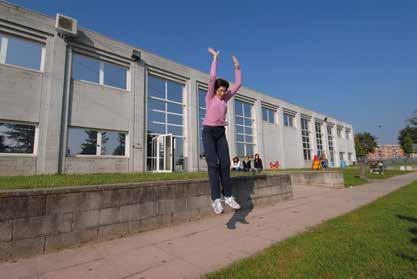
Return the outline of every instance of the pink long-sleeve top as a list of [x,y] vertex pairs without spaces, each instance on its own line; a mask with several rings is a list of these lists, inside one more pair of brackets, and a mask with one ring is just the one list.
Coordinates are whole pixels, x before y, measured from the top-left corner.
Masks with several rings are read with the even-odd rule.
[[216,76],[217,68],[217,60],[218,59],[214,58],[211,65],[210,76],[208,87],[208,91],[205,98],[206,104],[206,112],[204,120],[202,125],[213,126],[224,126],[228,125],[227,121],[225,120],[227,111],[227,103],[237,92],[241,86],[241,72],[240,68],[235,68],[235,82],[227,91],[222,100],[216,96],[214,87],[215,87]]

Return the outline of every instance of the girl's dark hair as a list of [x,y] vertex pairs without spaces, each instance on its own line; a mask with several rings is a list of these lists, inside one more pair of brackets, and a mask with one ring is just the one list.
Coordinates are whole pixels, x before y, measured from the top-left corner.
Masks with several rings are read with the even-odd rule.
[[215,83],[215,87],[214,89],[216,92],[218,88],[222,86],[226,88],[226,91],[229,87],[229,85],[228,81],[218,78],[220,79],[216,79]]

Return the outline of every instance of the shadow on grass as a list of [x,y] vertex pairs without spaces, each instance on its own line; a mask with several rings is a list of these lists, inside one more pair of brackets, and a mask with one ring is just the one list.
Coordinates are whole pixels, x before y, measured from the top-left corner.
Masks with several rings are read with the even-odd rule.
[[[406,215],[401,215],[397,214],[397,216],[399,219],[413,223],[417,223],[417,218],[413,217],[405,216]],[[413,233],[413,238],[409,241],[415,245],[417,245],[417,228],[410,228],[409,231],[412,235]]]

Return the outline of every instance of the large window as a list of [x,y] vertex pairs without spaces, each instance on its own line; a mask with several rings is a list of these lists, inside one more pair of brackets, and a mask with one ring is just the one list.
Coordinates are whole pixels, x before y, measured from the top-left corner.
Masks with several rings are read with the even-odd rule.
[[15,154],[34,154],[35,138],[35,132],[36,128],[35,125],[25,124],[17,124],[5,122],[0,122],[0,153]]
[[340,127],[337,127],[337,137],[340,138],[342,137],[342,129],[344,128]]
[[43,71],[43,58],[45,51],[44,44],[34,41],[2,33],[0,33],[0,63],[5,64],[13,65],[17,66],[31,69],[39,71]]
[[76,53],[73,53],[72,76],[73,79],[78,80],[87,81],[103,85],[105,85],[126,90],[128,87],[128,69],[129,68],[105,61],[100,60],[92,57]]
[[271,123],[275,123],[275,119],[274,114],[275,116],[275,111],[271,109],[264,107],[262,107],[262,115],[263,121]]
[[236,149],[237,153],[236,156],[241,157],[248,156],[253,158],[254,150],[254,133],[252,113],[253,105],[248,103],[237,100],[235,100],[235,111],[236,133]]
[[175,170],[184,170],[184,154],[183,150],[184,142],[184,135],[183,110],[184,106],[183,101],[183,97],[184,85],[168,80],[163,79],[149,74],[148,79],[147,115],[147,170],[152,170],[152,166],[156,165],[156,157],[152,157],[152,138],[156,135],[171,134],[175,137],[174,152]]
[[330,162],[333,163],[334,163],[334,152],[333,139],[332,128],[331,126],[327,126],[328,143],[329,152]]
[[323,150],[322,131],[322,124],[317,122],[315,124],[316,139],[317,149],[317,154],[320,156],[322,154]]
[[301,118],[301,128],[302,138],[303,150],[304,160],[311,160],[311,153],[310,140],[309,123],[308,119],[304,118]]
[[126,156],[127,152],[126,133],[117,132],[111,131],[99,131],[91,129],[70,127],[68,130],[68,137],[67,156],[87,155],[102,156]]
[[202,138],[203,125],[203,121],[206,113],[205,99],[207,90],[199,89],[198,92],[198,106],[199,112],[198,110],[199,120],[199,149],[200,157],[203,157],[204,155],[204,146]]
[[294,116],[290,114],[286,113],[283,114],[284,126],[290,127],[294,127]]
[[346,139],[349,139],[350,137],[350,129],[345,128],[345,135]]

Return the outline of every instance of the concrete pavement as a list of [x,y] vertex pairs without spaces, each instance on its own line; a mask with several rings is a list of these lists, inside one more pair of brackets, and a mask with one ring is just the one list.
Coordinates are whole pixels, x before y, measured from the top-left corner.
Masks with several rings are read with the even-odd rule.
[[273,244],[305,230],[324,221],[351,211],[393,191],[417,179],[417,172],[359,186],[340,190],[308,186],[294,186],[294,199],[263,208],[255,208],[251,211],[244,211],[205,219],[200,221],[147,232],[120,239],[85,246],[12,262],[0,263],[0,279],[29,278],[61,278],[130,279],[165,278],[196,278],[208,272],[216,270],[238,260],[249,256]]

